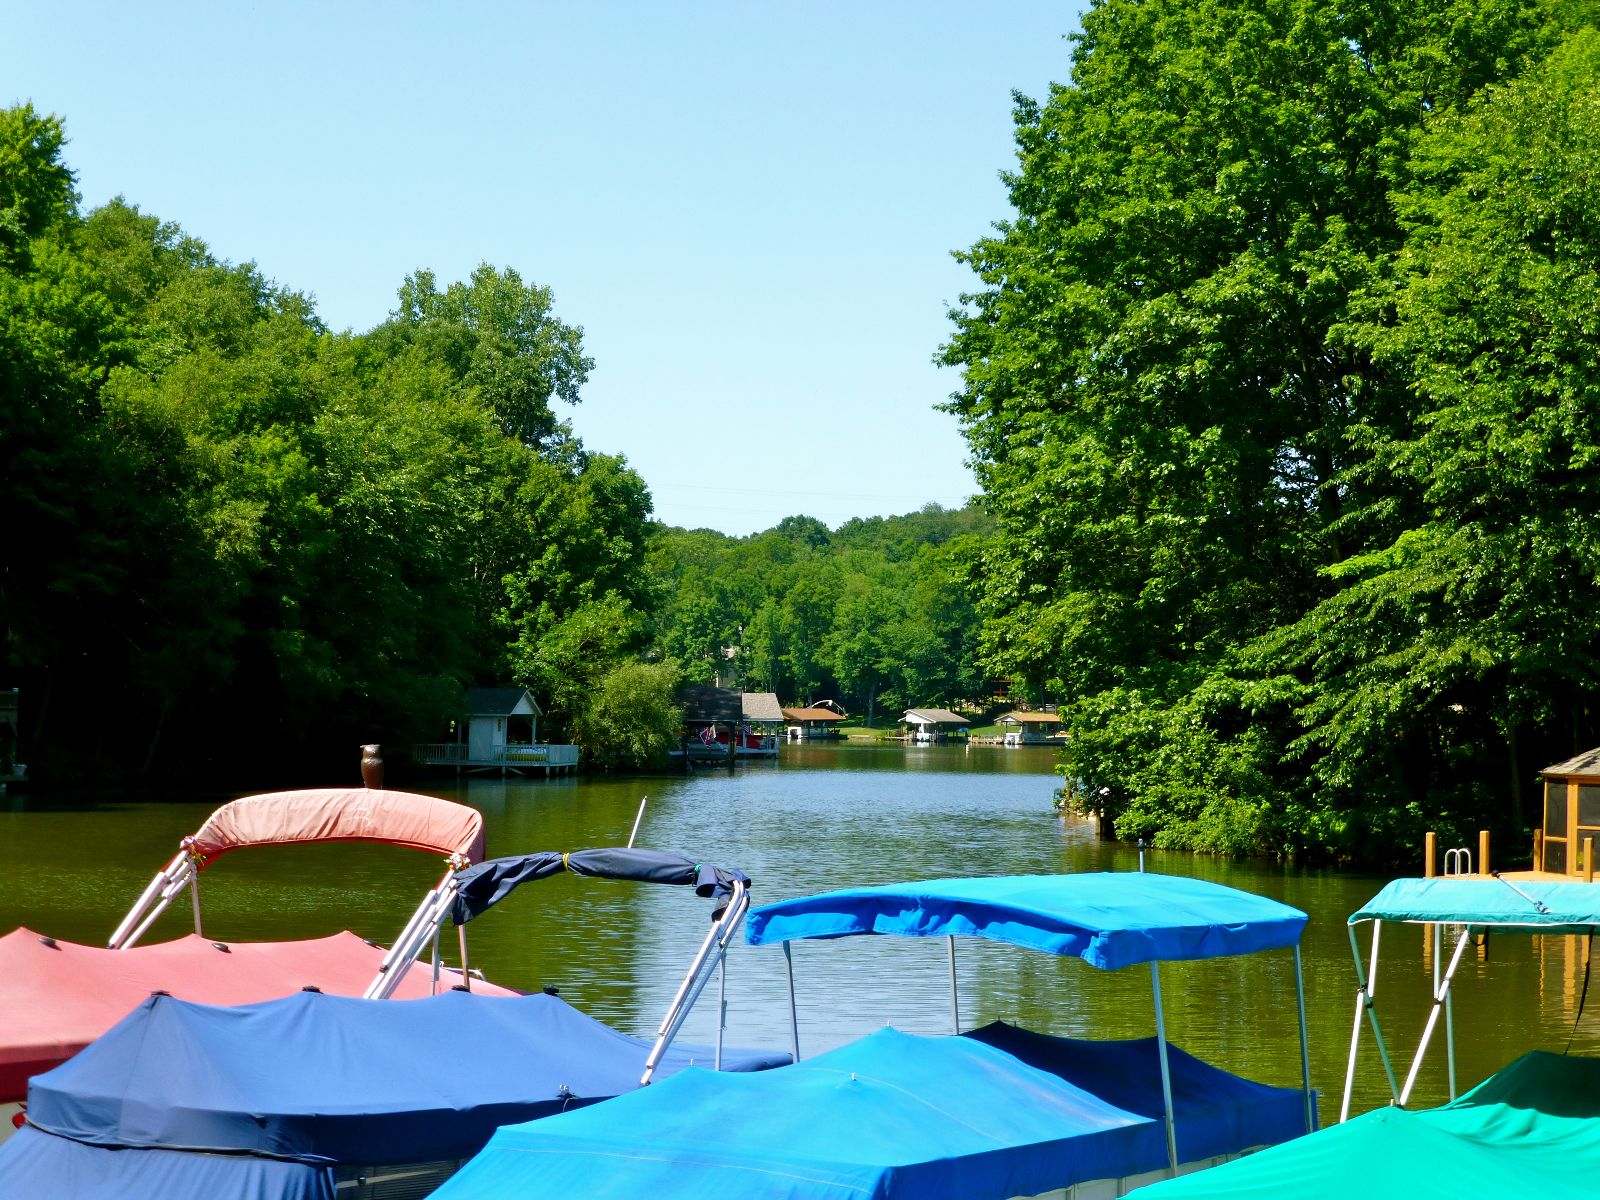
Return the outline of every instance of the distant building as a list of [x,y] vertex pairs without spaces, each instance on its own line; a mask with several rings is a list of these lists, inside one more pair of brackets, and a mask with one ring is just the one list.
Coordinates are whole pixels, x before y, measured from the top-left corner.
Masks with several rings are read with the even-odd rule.
[[943,741],[955,736],[965,736],[968,720],[949,710],[929,708],[925,709],[909,709],[904,712],[902,722],[911,728],[911,736],[914,741],[928,743]]
[[832,707],[811,706],[802,708],[788,707],[781,710],[787,725],[787,736],[789,740],[825,740],[840,738],[839,727],[846,718]]
[[1042,745],[1053,744],[1052,739],[1060,740],[1057,735],[1062,733],[1064,727],[1060,716],[1054,712],[1022,711],[1010,711],[996,718],[996,724],[1013,728],[1005,734],[1005,745]]
[[531,692],[524,688],[467,688],[461,718],[457,721],[455,742],[425,744],[414,747],[413,755],[418,764],[443,765],[469,770],[499,770],[502,775],[541,770],[547,775],[577,768],[578,747],[537,742],[537,722],[544,714]]

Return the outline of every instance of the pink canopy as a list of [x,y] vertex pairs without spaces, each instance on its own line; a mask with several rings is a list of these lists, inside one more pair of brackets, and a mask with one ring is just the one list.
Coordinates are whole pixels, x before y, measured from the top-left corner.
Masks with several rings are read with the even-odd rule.
[[[350,932],[303,941],[216,943],[192,934],[171,942],[114,950],[45,938],[23,927],[0,938],[0,1103],[23,1099],[28,1077],[54,1067],[87,1045],[157,989],[187,1000],[224,1005],[254,1002],[287,995],[310,985],[329,993],[360,996],[377,973],[385,952]],[[395,997],[414,998],[431,992],[431,968],[421,964],[406,974]],[[506,989],[474,979],[472,990],[497,995],[515,994]],[[448,988],[462,982],[458,972],[446,970],[439,987]]]
[[482,814],[467,806],[430,796],[382,789],[345,788],[289,791],[245,797],[218,808],[193,836],[192,847],[204,863],[238,847],[324,841],[359,840],[383,842],[446,855],[460,853],[475,862],[483,858],[484,842]]

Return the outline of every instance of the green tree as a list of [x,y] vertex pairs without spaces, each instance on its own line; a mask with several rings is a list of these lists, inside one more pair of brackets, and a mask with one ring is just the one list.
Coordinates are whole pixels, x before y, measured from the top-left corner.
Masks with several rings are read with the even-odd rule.
[[603,673],[575,722],[575,733],[587,759],[605,768],[638,768],[662,764],[679,739],[683,715],[673,699],[681,677],[674,664],[626,661]]

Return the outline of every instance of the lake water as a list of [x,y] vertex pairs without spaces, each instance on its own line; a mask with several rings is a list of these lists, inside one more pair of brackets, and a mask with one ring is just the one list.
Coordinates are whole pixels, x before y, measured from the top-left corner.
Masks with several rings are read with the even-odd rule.
[[[787,746],[780,761],[681,776],[453,782],[418,789],[470,803],[485,813],[490,855],[625,844],[642,796],[649,797],[639,843],[746,870],[756,904],[838,887],[941,876],[1138,869],[1136,847],[1098,841],[1092,825],[1053,812],[1053,754],[1048,748]],[[686,889],[561,877],[529,885],[468,927],[473,963],[498,982],[528,990],[551,984],[581,1009],[628,1032],[651,1034],[704,933],[710,907]],[[0,924],[101,944],[153,873],[217,803],[60,803],[14,794],[0,800]],[[207,935],[232,940],[302,937],[348,929],[387,943],[443,868],[432,856],[385,847],[345,845],[235,852],[205,872],[201,883]],[[802,1054],[814,1054],[890,1023],[916,1033],[949,1031],[948,966],[943,940],[859,938],[794,946]],[[1381,878],[1147,850],[1146,869],[1215,880],[1291,903],[1312,916],[1303,944],[1313,1070],[1327,1120],[1337,1116],[1356,988],[1344,918],[1379,890]],[[1463,1089],[1532,1047],[1563,1051],[1571,1038],[1584,973],[1578,939],[1506,937],[1495,938],[1483,959],[1470,950],[1457,982],[1458,1078]],[[1161,968],[1169,1037],[1192,1053],[1263,1082],[1299,1085],[1292,958],[1281,952]],[[1148,968],[1112,973],[1016,948],[962,939],[957,952],[963,1026],[1005,1019],[1039,1030],[1079,1036],[1140,1037],[1154,1032]],[[788,1048],[789,1031],[782,951],[739,944],[729,958],[728,1043]],[[1421,929],[1390,927],[1378,997],[1392,1047],[1408,1058],[1426,1017],[1431,959]],[[1388,1097],[1369,1039],[1363,1043],[1357,1108],[1373,1107]],[[1442,1047],[1425,1068],[1414,1103],[1435,1104],[1446,1097]],[[714,1037],[714,986],[680,1036],[705,1043]],[[1600,1053],[1600,1013],[1593,1013],[1571,1041],[1574,1052]],[[188,905],[164,918],[156,936],[178,936],[189,921]]]

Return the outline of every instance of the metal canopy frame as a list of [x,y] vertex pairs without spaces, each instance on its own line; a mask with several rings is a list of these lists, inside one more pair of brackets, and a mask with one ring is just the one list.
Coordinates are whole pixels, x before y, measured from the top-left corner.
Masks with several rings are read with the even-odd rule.
[[[1402,1108],[1410,1102],[1424,1059],[1442,1016],[1444,1024],[1449,1098],[1457,1099],[1456,1054],[1453,1015],[1453,983],[1468,945],[1475,936],[1493,929],[1535,934],[1594,936],[1600,925],[1554,926],[1545,923],[1509,920],[1468,923],[1407,917],[1393,924],[1432,926],[1432,1000],[1422,1034],[1403,1081],[1397,1076],[1375,1004],[1383,918],[1372,917],[1348,923],[1348,931],[1358,984],[1339,1120],[1341,1124],[1349,1118],[1364,1017],[1372,1032],[1394,1104]],[[1373,926],[1368,961],[1364,964],[1356,926],[1369,920]],[[1444,931],[1446,925],[1460,928],[1447,965],[1440,971],[1444,955]],[[1501,882],[1527,896],[1505,879]]]
[[[1158,960],[1150,960],[1151,984],[1163,1101],[1163,1115],[1170,1172],[1176,1178],[1180,1163],[1172,1095],[1169,1049],[1166,1035]],[[1297,943],[1291,947],[1294,963],[1299,1041],[1301,1054],[1302,1090],[1307,1134],[1315,1131],[1314,1101],[1311,1084],[1308,1031],[1301,952]],[[793,960],[790,939],[781,943],[784,955],[790,1020],[792,1060],[797,1063],[801,1060]],[[952,1035],[960,1035],[960,1010],[956,960],[956,937],[946,934],[949,970]]]
[[[704,939],[656,1031],[655,1040],[646,1060],[640,1086],[649,1084],[659,1065],[714,973],[719,976],[719,1011],[717,1017],[714,1069],[721,1070],[727,1013],[726,994],[726,954],[733,937],[742,925],[750,905],[748,884],[735,876],[726,905],[715,914]],[[441,974],[440,943],[444,922],[449,918],[460,890],[460,872],[462,868],[452,869],[435,889],[427,894],[385,956],[376,975],[363,994],[367,999],[386,999],[391,997],[412,965],[431,949],[432,980],[436,991]],[[470,988],[465,924],[458,924],[463,986]]]

